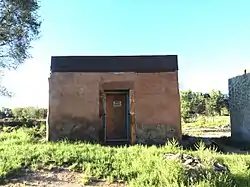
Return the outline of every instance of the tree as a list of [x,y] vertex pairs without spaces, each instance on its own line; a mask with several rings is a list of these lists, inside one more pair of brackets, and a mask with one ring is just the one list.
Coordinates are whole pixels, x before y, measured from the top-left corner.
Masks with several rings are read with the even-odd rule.
[[220,115],[229,115],[229,111],[228,96],[227,94],[222,94],[221,91],[217,91],[213,90],[209,93],[193,92],[190,90],[186,91],[181,91],[181,116],[184,121],[185,122],[199,115],[205,115],[209,116]]
[[22,112],[22,108],[14,108],[12,111],[13,114],[15,118],[22,118],[23,116]]
[[0,119],[5,118],[9,118],[13,117],[12,110],[9,108],[2,107],[0,110]]
[[[27,59],[31,57],[28,51],[31,46],[31,42],[39,37],[41,22],[37,13],[39,6],[37,0],[0,0],[0,70],[7,69],[15,69]],[[8,95],[10,93],[4,87],[0,86],[0,94],[4,95]]]
[[209,94],[210,98],[206,100],[206,109],[207,115],[221,115],[222,110],[224,102],[224,95],[220,92],[222,91],[218,91],[212,90]]

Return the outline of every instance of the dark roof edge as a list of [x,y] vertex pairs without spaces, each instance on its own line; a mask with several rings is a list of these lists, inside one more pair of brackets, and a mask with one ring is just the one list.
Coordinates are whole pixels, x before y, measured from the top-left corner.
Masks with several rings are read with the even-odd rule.
[[69,57],[81,57],[79,58],[84,57],[82,58],[87,57],[162,57],[175,56],[179,56],[177,55],[158,55],[160,54],[155,55],[151,54],[153,55],[147,54],[149,55],[145,54],[146,55],[141,54],[143,55],[63,55],[55,56],[51,56],[51,58],[59,58],[64,57],[62,58]]
[[178,70],[178,56],[176,55],[125,55],[121,56],[51,56],[51,72],[109,72],[169,72]]

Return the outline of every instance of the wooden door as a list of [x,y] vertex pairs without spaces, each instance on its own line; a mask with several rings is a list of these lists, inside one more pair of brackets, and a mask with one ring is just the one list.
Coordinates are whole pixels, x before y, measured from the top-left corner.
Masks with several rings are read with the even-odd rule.
[[126,93],[107,93],[106,98],[106,139],[107,141],[112,140],[126,140],[127,138],[127,131],[126,118],[127,114],[126,109]]

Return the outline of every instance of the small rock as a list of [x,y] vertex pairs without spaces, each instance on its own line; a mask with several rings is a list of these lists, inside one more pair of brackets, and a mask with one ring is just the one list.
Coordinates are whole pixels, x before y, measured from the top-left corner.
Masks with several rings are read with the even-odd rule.
[[230,170],[226,167],[226,166],[221,164],[217,162],[215,162],[214,165],[214,170],[216,171],[225,172]]
[[186,165],[190,165],[193,161],[193,159],[189,158],[191,159],[188,159],[182,164]]
[[[201,162],[199,158],[191,156],[191,155],[182,154],[178,153],[179,154],[166,154],[163,156],[167,159],[180,159],[185,167],[188,167],[190,169],[195,169],[204,168],[204,166]],[[225,172],[230,170],[226,167],[226,166],[219,163],[220,162],[215,162],[213,166],[214,166],[214,171]]]

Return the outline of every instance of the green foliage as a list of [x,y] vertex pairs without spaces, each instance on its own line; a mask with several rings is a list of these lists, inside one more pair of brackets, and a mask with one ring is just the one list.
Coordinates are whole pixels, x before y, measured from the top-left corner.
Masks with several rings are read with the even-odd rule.
[[[56,166],[68,167],[70,170],[84,172],[85,176],[83,180],[85,183],[94,178],[125,181],[129,186],[142,187],[158,187],[162,186],[185,187],[189,186],[200,187],[233,187],[250,186],[250,173],[249,171],[250,155],[225,155],[219,154],[212,150],[206,149],[203,144],[198,144],[198,151],[187,151],[178,146],[176,142],[170,142],[162,147],[153,146],[149,147],[139,145],[127,147],[105,147],[97,144],[81,143],[80,142],[72,143],[67,142],[47,143],[41,142],[36,138],[44,129],[44,127],[32,129],[20,128],[10,132],[4,132],[0,133],[0,181],[2,181],[11,175],[21,171],[22,167],[32,167],[33,169],[46,168],[50,168]],[[167,160],[162,156],[166,153],[177,153],[179,152],[186,153],[200,158],[205,168],[203,169],[191,170],[184,167],[179,160]],[[213,171],[213,162],[216,160],[229,166],[230,173],[222,173]]]
[[[41,22],[40,21],[37,12],[39,8],[38,1],[36,0],[0,0],[0,27],[1,25],[0,34],[0,68],[15,69],[28,58],[31,56],[28,51],[31,46],[31,41],[36,40],[39,34]],[[4,95],[11,96],[11,93],[7,91],[5,87],[0,86],[0,94]]]
[[12,111],[14,117],[20,119],[24,118],[25,119],[38,119],[38,120],[46,118],[47,113],[47,109],[41,108],[29,107],[25,107],[27,108],[14,108]]
[[0,23],[1,27],[0,34],[0,66],[4,68],[15,68],[27,58],[29,57],[28,49],[30,48],[30,42],[38,37],[39,31],[41,23],[37,14],[39,7],[37,0],[17,0],[19,1],[11,0],[0,0]]
[[229,115],[228,96],[224,94],[223,94],[219,91],[212,90],[210,93],[193,92],[190,90],[186,91],[182,91],[180,95],[181,95],[181,113],[182,119],[186,122],[191,118],[196,117],[200,115],[212,116],[219,115]]
[[13,117],[13,114],[11,109],[2,107],[0,110],[0,117],[2,118],[6,118]]
[[186,91],[181,92],[181,114],[183,119],[186,120],[189,118],[193,117],[198,114],[204,114],[205,112],[205,100],[201,93],[195,92],[193,92],[190,90]]

